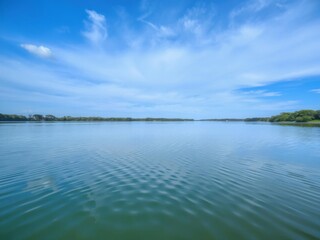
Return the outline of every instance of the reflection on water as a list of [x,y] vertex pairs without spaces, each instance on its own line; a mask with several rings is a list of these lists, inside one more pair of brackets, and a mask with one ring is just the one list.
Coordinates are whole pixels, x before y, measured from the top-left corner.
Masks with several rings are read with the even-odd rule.
[[0,239],[170,239],[320,239],[320,128],[306,128],[260,124],[202,122],[171,122],[161,123],[124,122],[120,123],[20,123],[0,124]]
[[27,187],[26,185],[25,191],[34,192],[40,191],[42,190],[46,190],[57,191],[57,188],[53,181],[53,179],[49,177],[41,177],[40,179],[32,180],[28,182],[27,183]]

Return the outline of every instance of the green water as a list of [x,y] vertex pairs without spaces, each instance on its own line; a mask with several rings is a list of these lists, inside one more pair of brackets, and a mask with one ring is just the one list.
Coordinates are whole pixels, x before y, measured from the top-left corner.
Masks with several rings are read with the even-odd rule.
[[0,239],[315,239],[320,238],[320,128],[310,128],[261,124],[205,122],[167,122],[163,123],[129,122],[107,123],[0,123]]

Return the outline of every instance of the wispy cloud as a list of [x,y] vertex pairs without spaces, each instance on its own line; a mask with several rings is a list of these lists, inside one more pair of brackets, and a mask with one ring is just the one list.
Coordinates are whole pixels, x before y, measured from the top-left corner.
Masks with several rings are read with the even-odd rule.
[[155,36],[161,38],[172,37],[176,35],[175,31],[170,27],[169,26],[159,25],[154,24],[156,23],[151,23],[153,22],[147,20],[147,18],[151,13],[152,12],[148,12],[144,14],[137,19],[140,23],[141,22],[145,24],[156,32]]
[[282,1],[268,0],[250,0],[248,1],[243,1],[241,7],[235,8],[235,9],[231,11],[230,16],[232,22],[237,18],[242,16],[245,15],[246,15],[246,17],[250,16],[252,14],[256,14],[261,11],[273,4],[279,8],[282,6],[284,6],[279,2],[283,2]]
[[[0,57],[0,69],[3,81],[1,91],[9,96],[20,96],[22,100],[21,88],[29,90],[28,101],[33,102],[42,101],[57,102],[70,112],[85,110],[91,114],[103,115],[107,114],[123,116],[222,117],[245,117],[249,115],[267,115],[273,111],[294,109],[299,107],[299,99],[285,99],[279,90],[268,89],[269,84],[311,76],[320,75],[320,56],[315,53],[320,52],[320,38],[320,19],[311,14],[314,10],[312,4],[308,1],[301,3],[294,3],[269,17],[255,21],[239,21],[237,25],[216,28],[215,11],[205,6],[191,7],[171,21],[159,21],[148,13],[148,5],[144,5],[143,11],[147,13],[138,19],[138,28],[130,28],[130,21],[124,22],[125,28],[118,21],[116,27],[112,28],[112,22],[107,24],[113,34],[108,35],[105,16],[92,10],[87,10],[88,18],[85,22],[86,31],[81,33],[94,45],[103,43],[107,37],[111,44],[101,48],[76,43],[71,46],[61,45],[50,45],[55,57],[52,65],[46,65],[36,62],[31,64],[28,59],[12,60]],[[270,5],[263,1],[249,11],[260,11]],[[125,29],[116,37],[114,29]],[[132,21],[137,23],[136,15]],[[33,81],[25,81],[26,77]],[[16,86],[13,90],[10,85]]]
[[[306,12],[301,16],[295,7],[301,8],[306,6],[295,6],[287,12],[274,19],[267,20],[262,23],[246,23],[236,28],[228,29],[218,33],[213,36],[207,33],[201,38],[210,39],[205,46],[198,46],[174,40],[171,44],[166,41],[158,43],[157,48],[149,48],[147,43],[143,49],[128,49],[117,54],[111,54],[106,51],[95,52],[82,49],[55,49],[64,65],[83,71],[86,76],[95,76],[96,81],[109,81],[126,84],[141,84],[157,86],[178,87],[185,88],[185,86],[215,90],[224,89],[234,90],[243,87],[249,87],[260,86],[279,81],[320,74],[320,58],[313,53],[320,50],[320,45],[318,41],[320,23],[316,21],[307,23],[303,21]],[[143,32],[131,36],[132,41],[142,36],[151,41]],[[292,20],[301,18],[302,22],[297,24],[291,24]]]
[[42,46],[43,45],[38,46],[31,44],[21,44],[20,46],[29,52],[40,57],[47,58],[52,56],[52,52],[51,51],[48,47]]
[[88,15],[88,19],[89,20],[85,21],[86,27],[86,31],[83,32],[83,35],[90,41],[95,44],[98,44],[105,40],[108,36],[106,23],[105,16],[96,12],[97,11],[91,10],[85,10]]
[[274,92],[263,90],[253,90],[249,91],[243,92],[245,95],[249,95],[255,97],[277,97],[283,95],[279,92]]
[[190,33],[197,37],[203,37],[203,35],[209,32],[211,27],[213,27],[214,22],[213,18],[215,14],[215,10],[212,6],[208,5],[208,6],[199,5],[191,8],[184,14],[184,16],[179,19],[177,27],[181,30],[185,31],[186,33]]
[[320,94],[320,88],[318,89],[312,89],[311,92],[312,92]]

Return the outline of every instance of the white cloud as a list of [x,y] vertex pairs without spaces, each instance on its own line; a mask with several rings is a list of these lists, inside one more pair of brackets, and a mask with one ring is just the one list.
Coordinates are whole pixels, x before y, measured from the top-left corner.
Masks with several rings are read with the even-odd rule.
[[[36,92],[28,94],[29,101],[60,101],[71,115],[75,109],[86,111],[93,115],[141,116],[144,114],[148,116],[197,117],[243,117],[275,114],[279,111],[297,109],[299,102],[294,99],[286,101],[284,96],[280,98],[280,93],[264,86],[277,82],[290,80],[300,77],[320,75],[320,51],[319,18],[311,17],[309,1],[301,5],[294,5],[275,17],[256,22],[245,21],[235,27],[212,31],[213,25],[206,16],[200,17],[201,10],[188,12],[171,24],[157,22],[153,23],[145,21],[146,15],[139,20],[150,26],[139,30],[121,31],[122,40],[111,35],[109,40],[118,43],[110,44],[112,48],[119,51],[109,51],[108,46],[102,49],[80,45],[74,45],[70,48],[56,46],[52,48],[56,60],[55,65],[47,68],[27,61],[11,62],[0,58],[0,69],[3,81],[8,81],[7,97],[20,89],[32,89]],[[93,43],[101,43],[107,36],[104,16],[92,11],[87,11],[90,22],[87,22],[87,32],[83,34]],[[254,90],[245,92],[240,89],[248,89],[259,86],[269,90]],[[136,44],[123,46],[124,39]],[[196,34],[197,24],[200,24],[201,30]],[[20,86],[15,89],[8,90],[11,85]],[[172,39],[164,37],[175,33]],[[185,27],[192,31],[187,35]],[[23,98],[20,92],[15,95]],[[26,77],[33,81],[25,81]]]
[[244,92],[244,94],[249,95],[255,97],[277,97],[282,95],[281,93],[277,92],[268,91],[264,90],[252,90],[250,91]]
[[146,20],[146,19],[151,13],[152,12],[148,12],[144,14],[137,19],[139,21],[146,24],[150,27],[155,30],[158,30],[158,26],[157,26],[151,22]]
[[[274,0],[249,0],[251,1],[244,2],[242,6],[242,7],[234,9],[230,14],[231,19],[233,19],[243,14],[254,13],[256,13],[266,8],[275,2]],[[279,6],[281,5],[276,5]]]
[[52,53],[50,49],[46,47],[41,45],[39,46],[34,45],[30,44],[21,44],[20,46],[29,52],[35,55],[42,57],[47,58],[52,56]]
[[320,94],[320,89],[313,89],[310,91],[316,93]]
[[175,32],[169,27],[164,26],[160,26],[160,30],[159,28],[161,35],[161,36],[168,37],[174,36],[175,34]]
[[155,37],[163,38],[175,36],[175,33],[173,29],[167,26],[160,25],[160,26],[157,25],[145,19],[150,15],[150,12],[147,12],[147,13],[139,17],[137,20],[145,24],[155,31],[156,33]]
[[206,6],[200,5],[189,9],[184,16],[179,19],[177,28],[187,34],[193,34],[194,36],[198,38],[203,37],[203,35],[209,32],[211,27],[214,22],[215,10],[211,5]]
[[95,44],[98,44],[102,42],[106,39],[108,35],[107,30],[105,16],[96,12],[97,11],[89,10],[85,10],[88,15],[89,20],[85,22],[87,30],[83,32],[83,35],[90,41]]
[[[256,90],[245,94],[237,89],[267,85],[271,83],[293,79],[300,77],[320,74],[320,57],[315,54],[316,50],[320,51],[320,45],[317,40],[320,36],[319,32],[320,22],[311,20],[306,23],[304,16],[308,16],[310,10],[303,5],[294,5],[276,18],[271,18],[261,22],[247,22],[235,27],[218,32],[212,35],[209,25],[202,29],[198,39],[193,44],[181,42],[171,44],[167,41],[158,40],[156,47],[152,47],[143,41],[144,48],[131,48],[116,54],[110,54],[106,51],[94,52],[80,49],[71,50],[57,49],[59,57],[63,63],[76,71],[80,71],[83,77],[88,78],[94,76],[95,82],[111,82],[116,85],[139,90],[133,91],[129,103],[144,103],[151,106],[164,105],[163,100],[148,98],[142,99],[138,96],[146,92],[156,96],[170,92],[175,92],[175,95],[166,95],[166,104],[170,104],[170,108],[177,106],[181,112],[184,108],[187,115],[188,107],[199,108],[197,112],[208,112],[219,109],[224,112],[228,109],[232,112],[236,109],[252,109],[252,102],[257,109],[261,106],[260,111],[276,109],[283,107],[292,108],[298,105],[297,101],[286,102],[282,99],[276,98],[282,94],[276,91]],[[152,41],[148,31],[130,35],[132,41],[142,38]],[[200,21],[197,14],[187,13],[183,20],[194,19]],[[181,19],[178,19],[177,25],[169,25],[167,29],[176,29],[183,23]],[[157,30],[161,28],[152,23],[151,28]],[[206,42],[206,45],[196,45],[200,42]],[[139,21],[145,21],[145,15]],[[266,97],[271,100],[268,104]]]

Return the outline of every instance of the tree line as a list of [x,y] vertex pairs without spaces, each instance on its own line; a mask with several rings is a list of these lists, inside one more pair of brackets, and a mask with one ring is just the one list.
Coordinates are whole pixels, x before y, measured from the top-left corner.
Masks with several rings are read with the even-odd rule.
[[289,112],[284,112],[278,115],[277,115],[270,117],[259,117],[240,119],[234,119],[230,118],[224,119],[206,119],[202,121],[237,121],[256,122],[260,121],[267,122],[303,122],[320,121],[320,110],[299,110],[301,111]]
[[[35,114],[27,116],[22,115],[10,114],[0,114],[0,121],[194,121],[194,119],[172,118],[132,118],[128,117],[124,118],[114,117],[75,117],[69,116],[57,117],[53,115],[47,115]],[[270,122],[308,122],[318,120],[320,121],[320,110],[302,110],[294,112],[286,112],[270,117],[262,117],[239,119],[226,118],[222,119],[203,119],[199,121],[240,121],[255,122],[259,121]]]
[[22,115],[10,114],[1,114],[0,112],[0,121],[193,121],[193,119],[170,118],[132,118],[128,117],[124,118],[118,117],[75,117],[69,116],[57,117],[53,115],[47,115],[35,114],[27,116]]
[[316,120],[320,120],[320,110],[299,110],[301,111],[291,112],[285,112],[278,115],[273,116],[268,120],[271,122],[308,122]]
[[259,118],[249,118],[243,120],[247,121],[258,121],[277,122],[308,122],[320,120],[320,110],[299,110],[301,111],[289,112],[284,112],[278,115],[272,116],[273,117]]

